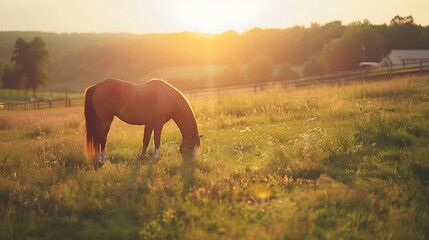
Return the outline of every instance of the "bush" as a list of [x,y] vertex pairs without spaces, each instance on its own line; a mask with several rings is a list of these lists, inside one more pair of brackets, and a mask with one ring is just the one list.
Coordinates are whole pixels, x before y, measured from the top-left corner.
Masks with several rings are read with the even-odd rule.
[[248,81],[252,82],[256,82],[271,81],[273,78],[273,73],[275,66],[273,61],[270,57],[266,56],[260,56],[255,58],[254,58],[249,65],[247,71],[248,77]]

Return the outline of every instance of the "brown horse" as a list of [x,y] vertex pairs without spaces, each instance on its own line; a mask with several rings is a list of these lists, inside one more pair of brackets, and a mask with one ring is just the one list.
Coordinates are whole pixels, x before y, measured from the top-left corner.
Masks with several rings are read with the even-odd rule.
[[94,158],[95,166],[97,167],[102,165],[106,158],[106,142],[111,123],[115,116],[128,124],[139,125],[145,125],[143,141],[143,146],[139,155],[140,159],[144,158],[153,130],[154,134],[154,143],[155,147],[154,158],[159,158],[159,154],[160,138],[163,125],[171,119],[176,123],[180,130],[182,137],[182,142],[180,146],[180,152],[184,158],[195,158],[200,144],[200,138],[194,113],[187,99],[174,87],[164,81],[157,79],[151,80],[144,84],[137,84],[115,79],[108,79],[87,88],[85,92],[85,103],[84,110],[86,130],[85,134],[86,142],[86,152],[88,158]]

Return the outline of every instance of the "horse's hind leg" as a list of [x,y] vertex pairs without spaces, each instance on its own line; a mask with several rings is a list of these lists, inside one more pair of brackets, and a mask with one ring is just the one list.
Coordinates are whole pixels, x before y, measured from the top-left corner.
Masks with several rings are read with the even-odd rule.
[[100,144],[98,144],[96,149],[95,150],[94,166],[95,168],[96,169],[103,166],[104,165],[105,151],[105,147],[104,150],[100,150],[102,149],[102,145]]
[[155,148],[154,157],[155,159],[159,159],[160,157],[159,151],[160,143],[160,139],[163,126],[163,123],[162,125],[158,125],[154,127],[154,144]]
[[139,155],[139,159],[143,159],[145,156],[147,148],[150,142],[151,135],[153,130],[154,129],[152,125],[146,125],[144,129],[144,133],[143,142],[142,148]]
[[107,137],[113,117],[112,119],[106,120],[102,122],[98,126],[96,130],[97,130],[97,141],[99,145],[99,147],[97,147],[96,152],[95,167],[101,167],[106,159],[106,147]]

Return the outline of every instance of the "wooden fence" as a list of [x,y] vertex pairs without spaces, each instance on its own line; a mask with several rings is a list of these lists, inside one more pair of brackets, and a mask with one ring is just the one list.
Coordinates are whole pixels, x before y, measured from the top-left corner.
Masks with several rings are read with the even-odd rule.
[[191,98],[196,98],[206,96],[216,96],[239,93],[251,93],[265,90],[270,84],[281,86],[284,88],[300,88],[318,85],[343,85],[360,82],[387,80],[397,76],[419,75],[420,76],[429,73],[429,61],[420,64],[406,67],[402,65],[386,67],[370,68],[362,68],[357,70],[337,73],[314,76],[302,78],[268,82],[259,82],[221,87],[187,90],[183,91],[185,95]]
[[33,110],[46,109],[60,107],[82,106],[83,104],[83,98],[65,98],[63,99],[59,99],[45,100],[26,102],[0,102],[0,110]]
[[[354,71],[344,72],[325,75],[280,81],[266,82],[261,82],[228,86],[212,88],[186,90],[182,92],[188,97],[191,98],[226,95],[240,93],[251,93],[265,90],[269,84],[274,84],[286,88],[291,87],[295,88],[306,87],[317,85],[342,85],[356,82],[384,80],[392,78],[395,76],[414,75],[421,75],[429,73],[429,62],[420,62],[419,64],[415,64],[408,67],[402,66],[385,67],[361,69]],[[67,97],[57,98],[42,98],[42,100],[27,102],[2,102],[0,99],[0,110],[29,110],[46,109],[60,107],[82,106],[84,102],[83,96],[72,98]]]

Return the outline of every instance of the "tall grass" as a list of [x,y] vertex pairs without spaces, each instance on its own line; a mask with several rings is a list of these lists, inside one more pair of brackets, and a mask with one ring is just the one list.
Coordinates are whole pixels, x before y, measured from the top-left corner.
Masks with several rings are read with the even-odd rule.
[[183,161],[179,154],[180,134],[174,123],[168,123],[163,130],[161,148],[163,157],[158,161],[148,159],[141,161],[137,159],[144,128],[125,124],[116,119],[111,128],[108,141],[108,163],[96,172],[83,158],[83,117],[81,108],[47,110],[24,112],[0,112],[0,239],[7,239],[76,239],[344,239],[429,239],[429,159],[429,111],[428,106],[429,78],[408,78],[349,86],[287,90],[275,88],[257,94],[224,96],[217,98],[191,99],[201,131],[205,136],[199,158],[194,161]]

